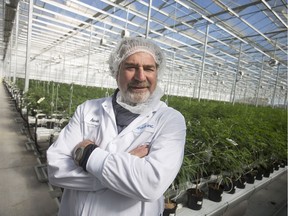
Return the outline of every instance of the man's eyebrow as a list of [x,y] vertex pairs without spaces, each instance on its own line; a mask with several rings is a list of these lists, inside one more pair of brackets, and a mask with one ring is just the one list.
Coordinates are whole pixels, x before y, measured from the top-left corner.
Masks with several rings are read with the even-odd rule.
[[136,63],[124,62],[124,65],[131,65],[135,66],[140,65]]
[[[123,64],[126,66],[134,66],[138,67],[141,66],[137,63],[134,63],[126,62]],[[152,64],[144,64],[143,67],[155,67],[156,69],[157,65],[155,64],[156,65]]]

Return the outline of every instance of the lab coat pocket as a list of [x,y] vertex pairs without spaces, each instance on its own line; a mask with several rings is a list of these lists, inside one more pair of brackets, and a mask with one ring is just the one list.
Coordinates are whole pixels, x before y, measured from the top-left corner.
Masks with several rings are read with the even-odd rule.
[[84,125],[83,140],[85,139],[89,139],[94,142],[97,143],[100,125],[100,120],[94,117],[88,116],[84,119]]
[[134,138],[135,136],[134,147],[136,143],[137,147],[138,145],[147,144],[152,144],[150,143],[154,140],[153,139],[155,132],[154,124],[147,124],[147,123],[133,130]]

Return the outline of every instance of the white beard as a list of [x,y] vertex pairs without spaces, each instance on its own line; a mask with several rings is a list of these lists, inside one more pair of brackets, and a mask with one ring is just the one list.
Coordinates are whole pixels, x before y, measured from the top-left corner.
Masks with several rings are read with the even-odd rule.
[[149,91],[145,93],[137,94],[133,93],[129,93],[125,95],[125,99],[122,95],[121,90],[118,93],[116,99],[117,103],[123,107],[131,112],[136,114],[140,114],[144,113],[153,109],[155,105],[159,102],[161,98],[164,94],[160,87],[157,86],[153,93],[151,95]]
[[149,91],[147,91],[139,93],[133,93],[129,91],[127,91],[127,93],[125,95],[121,94],[126,103],[131,105],[135,105],[140,103],[144,103],[150,96],[151,95]]

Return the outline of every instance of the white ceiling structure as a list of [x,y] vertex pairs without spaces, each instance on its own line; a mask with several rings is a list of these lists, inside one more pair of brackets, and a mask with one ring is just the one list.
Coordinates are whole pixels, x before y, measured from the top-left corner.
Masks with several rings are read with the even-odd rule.
[[[0,35],[2,39],[0,45],[0,55],[3,61],[3,68],[5,77],[44,80],[95,86],[115,87],[115,82],[109,75],[106,61],[115,44],[123,37],[129,36],[138,36],[150,38],[163,48],[167,57],[167,69],[164,77],[160,84],[167,94],[210,99],[234,102],[244,100],[257,104],[261,100],[273,105],[278,104],[287,104],[287,4],[286,0],[145,0],[33,0],[2,0],[0,4]],[[30,87],[26,81],[26,88]]]

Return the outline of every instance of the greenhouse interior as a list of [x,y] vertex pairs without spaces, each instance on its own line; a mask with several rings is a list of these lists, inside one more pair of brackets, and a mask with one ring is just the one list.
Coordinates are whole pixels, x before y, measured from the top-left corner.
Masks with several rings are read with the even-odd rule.
[[[51,184],[48,177],[47,162],[47,150],[57,139],[61,131],[66,127],[79,105],[90,99],[111,97],[118,87],[115,77],[111,76],[108,61],[110,54],[121,39],[137,37],[151,40],[162,49],[166,59],[166,69],[158,84],[163,92],[162,101],[179,112],[184,116],[186,125],[186,138],[182,165],[175,179],[163,194],[165,204],[163,216],[217,215],[232,216],[287,216],[287,71],[287,55],[288,3],[284,0],[104,0],[4,0],[0,2],[0,39],[0,50],[1,64],[0,75],[2,82],[0,93],[1,128],[2,142],[0,149],[2,153],[0,173],[0,216],[18,215],[25,216],[57,216],[60,207],[64,188]],[[211,188],[220,190],[219,197],[212,196]],[[190,196],[195,190],[198,200],[195,204]],[[175,205],[170,209],[166,208],[166,203]],[[155,216],[142,213],[138,216]]]

